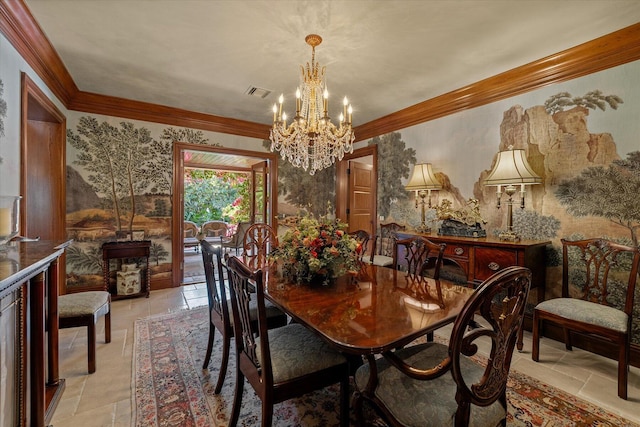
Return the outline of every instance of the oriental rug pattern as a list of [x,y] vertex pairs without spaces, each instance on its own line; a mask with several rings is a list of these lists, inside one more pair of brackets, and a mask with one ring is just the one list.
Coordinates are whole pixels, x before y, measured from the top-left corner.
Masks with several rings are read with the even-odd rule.
[[[202,370],[201,366],[205,352],[208,332],[208,310],[204,307],[197,309],[137,320],[135,327],[134,368],[133,382],[134,392],[134,425],[142,427],[165,426],[227,426],[232,404],[235,378],[235,354],[231,352],[228,371],[222,392],[215,396],[213,390],[219,372],[221,336],[217,334],[209,370]],[[585,401],[512,370],[508,387],[509,414],[507,422],[509,426],[638,426]],[[274,426],[332,426],[338,424],[338,385],[275,405],[274,410]],[[244,426],[256,426],[260,424],[261,404],[250,386],[246,383],[239,425]],[[374,425],[381,425],[378,420]]]

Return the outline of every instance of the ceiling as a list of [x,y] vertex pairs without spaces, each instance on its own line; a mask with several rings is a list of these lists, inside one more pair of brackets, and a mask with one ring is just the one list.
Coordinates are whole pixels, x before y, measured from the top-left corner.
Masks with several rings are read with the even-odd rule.
[[[294,108],[294,91],[299,82],[300,66],[311,60],[311,48],[303,42],[306,34],[317,33],[325,39],[316,50],[316,61],[327,67],[326,80],[330,95],[329,113],[337,117],[343,96],[348,96],[354,108],[353,121],[356,127],[415,104],[605,35],[640,21],[640,1],[636,0],[498,0],[402,0],[337,1],[327,0],[296,1],[230,0],[24,0],[54,47],[80,90],[269,125],[272,118],[271,107],[281,93],[285,94],[285,110]],[[271,91],[265,98],[245,94],[252,87]]]

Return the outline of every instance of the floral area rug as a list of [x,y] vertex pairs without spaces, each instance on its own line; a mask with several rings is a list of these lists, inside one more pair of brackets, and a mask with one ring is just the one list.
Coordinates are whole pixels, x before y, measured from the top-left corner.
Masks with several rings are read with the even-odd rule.
[[[206,349],[208,333],[208,318],[207,307],[137,320],[135,326],[134,369],[133,382],[134,392],[134,425],[142,427],[167,426],[227,426],[232,405],[235,379],[235,353],[231,351],[228,371],[222,391],[218,396],[212,393],[219,373],[221,337],[217,332],[212,356],[208,371],[201,368]],[[640,427],[585,401],[512,370],[508,386],[509,413],[507,422],[509,426],[619,426]],[[274,426],[338,426],[338,386],[336,385],[274,406]],[[261,403],[247,382],[245,388],[239,426],[260,426]],[[374,425],[385,425],[376,420]]]

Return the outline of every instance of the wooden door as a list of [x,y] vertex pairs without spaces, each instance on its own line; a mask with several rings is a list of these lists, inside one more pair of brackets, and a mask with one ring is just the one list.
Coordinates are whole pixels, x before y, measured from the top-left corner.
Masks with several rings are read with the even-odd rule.
[[[53,103],[24,72],[22,78],[21,139],[21,172],[20,189],[22,197],[20,208],[20,235],[32,238],[38,237],[43,240],[62,240],[66,238],[65,216],[66,212],[66,119]],[[64,254],[59,263],[58,283],[62,285],[60,293],[66,293],[65,280],[66,274]]]
[[375,184],[375,177],[373,173],[373,165],[359,162],[353,160],[349,162],[349,185],[347,214],[349,227],[349,232],[362,229],[373,235],[373,205],[376,201],[373,197]]

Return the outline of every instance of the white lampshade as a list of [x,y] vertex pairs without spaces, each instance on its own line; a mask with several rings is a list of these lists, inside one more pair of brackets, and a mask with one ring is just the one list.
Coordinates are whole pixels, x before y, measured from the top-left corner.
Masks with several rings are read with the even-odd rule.
[[434,174],[430,163],[424,163],[420,164],[415,164],[411,178],[405,187],[407,191],[432,190],[441,189],[441,185]]
[[538,184],[542,182],[542,178],[536,174],[528,163],[525,154],[525,150],[521,149],[512,149],[511,146],[509,150],[499,152],[495,166],[484,181],[484,185],[491,186],[523,184],[522,185]]

